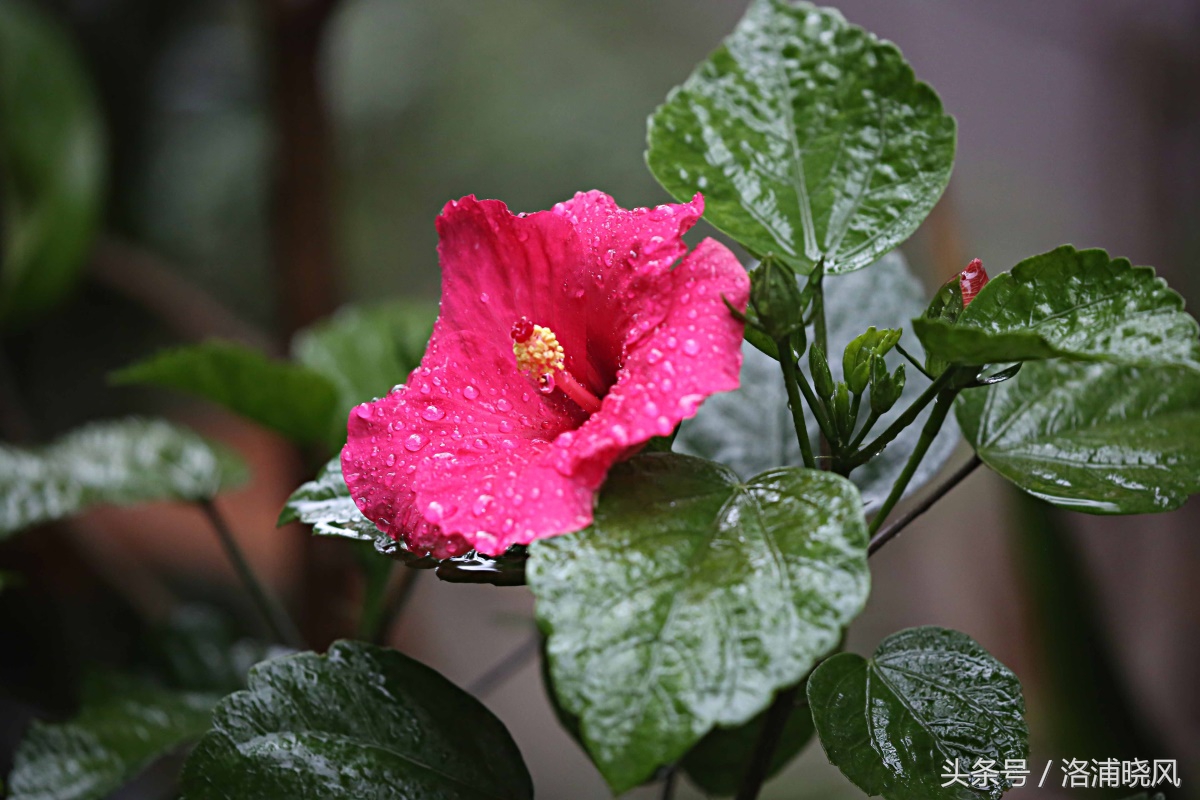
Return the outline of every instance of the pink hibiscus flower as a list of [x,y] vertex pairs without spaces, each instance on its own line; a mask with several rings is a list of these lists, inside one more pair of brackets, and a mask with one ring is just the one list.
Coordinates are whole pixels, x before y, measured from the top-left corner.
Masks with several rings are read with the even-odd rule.
[[738,387],[743,328],[724,303],[745,310],[750,282],[733,253],[708,238],[689,253],[681,237],[704,212],[700,194],[688,203],[625,211],[603,192],[588,192],[545,212],[513,216],[502,202],[469,197],[447,204],[437,221],[443,278],[440,314],[421,365],[388,396],[353,409],[341,466],[352,497],[367,518],[417,553],[444,558],[474,549],[491,556],[538,538],[579,530],[591,523],[594,497],[610,467],[657,435],[667,435],[709,395]]

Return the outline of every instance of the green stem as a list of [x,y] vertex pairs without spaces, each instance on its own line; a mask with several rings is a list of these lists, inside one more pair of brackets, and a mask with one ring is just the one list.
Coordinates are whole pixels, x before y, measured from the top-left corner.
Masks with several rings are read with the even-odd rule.
[[797,698],[804,685],[803,681],[797,685],[779,692],[767,712],[765,720],[745,774],[736,796],[736,800],[756,800],[768,775],[772,759],[781,739],[789,717],[795,707]]
[[814,340],[828,357],[827,329],[824,306],[823,285],[823,272],[824,256],[818,266],[822,274],[818,279],[814,288],[813,299],[813,310]]
[[895,482],[889,495],[870,523],[869,534],[874,534],[903,495],[917,468],[940,430],[957,394],[957,389],[947,389],[939,392],[933,409],[921,432],[919,439],[902,472]]
[[930,380],[934,380],[934,376],[930,374],[918,360],[904,349],[898,342],[894,348],[919,371],[923,375]]
[[395,571],[395,565],[391,564],[386,571],[377,572],[364,568],[365,587],[361,614],[359,619],[358,638],[364,641],[380,644],[385,633],[383,623],[387,592],[390,580]]
[[666,771],[662,784],[660,796],[660,800],[673,800],[677,779],[678,769],[676,765],[671,765]]
[[911,425],[928,404],[937,398],[942,391],[955,378],[955,370],[947,369],[881,434],[846,460],[847,465],[852,469],[864,464],[880,452],[906,428]]
[[808,404],[812,410],[822,434],[826,440],[831,442],[836,440],[836,434],[826,406],[816,395],[803,372],[797,371],[799,388]]
[[880,415],[871,410],[867,419],[862,427],[850,443],[847,449],[852,452],[858,447],[869,432],[878,421]]
[[390,591],[381,604],[381,611],[375,628],[371,633],[370,641],[375,643],[382,644],[406,605],[411,596],[421,570],[406,567],[400,572],[400,577],[392,586]]
[[260,582],[242,552],[228,525],[211,500],[199,500],[198,504],[209,520],[220,542],[239,577],[274,637],[279,641],[298,650],[305,649],[305,645],[295,625],[278,601]]
[[780,357],[780,363],[788,396],[788,405],[792,415],[795,431],[805,466],[812,469],[817,467],[810,440],[808,436],[801,399],[798,389],[803,379],[799,372],[789,339],[785,337],[777,341]]

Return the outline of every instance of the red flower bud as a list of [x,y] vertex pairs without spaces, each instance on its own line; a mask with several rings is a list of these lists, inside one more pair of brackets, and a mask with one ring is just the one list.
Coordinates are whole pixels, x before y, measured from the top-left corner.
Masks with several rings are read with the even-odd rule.
[[989,278],[980,259],[976,258],[969,263],[966,269],[959,274],[959,280],[963,301],[964,308],[971,302],[978,293],[988,282]]

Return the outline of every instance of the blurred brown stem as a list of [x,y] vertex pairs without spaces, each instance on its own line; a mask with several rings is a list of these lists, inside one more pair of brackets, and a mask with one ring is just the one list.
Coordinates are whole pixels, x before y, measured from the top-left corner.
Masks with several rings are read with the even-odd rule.
[[205,291],[187,280],[178,268],[151,252],[137,245],[112,236],[103,236],[95,247],[88,268],[91,278],[101,285],[135,302],[150,312],[184,340],[197,341],[212,337],[234,340],[273,354],[279,354],[279,348],[268,334],[242,319]]
[[[333,213],[334,153],[330,118],[322,96],[319,71],[320,53],[326,26],[338,4],[336,0],[261,0],[269,71],[274,152],[270,207],[272,252],[279,316],[286,336],[330,314],[339,304]],[[310,537],[303,542],[302,617],[307,639],[320,649],[338,637],[353,635],[353,622],[336,611],[346,605],[333,600],[356,585],[353,555],[337,543]]]

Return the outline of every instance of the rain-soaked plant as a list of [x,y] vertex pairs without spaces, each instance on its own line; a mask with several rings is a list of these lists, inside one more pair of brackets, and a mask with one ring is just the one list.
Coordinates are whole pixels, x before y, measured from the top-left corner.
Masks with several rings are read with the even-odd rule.
[[[280,522],[300,520],[318,534],[356,540],[368,586],[361,639],[378,638],[392,612],[388,568],[431,569],[443,580],[527,586],[534,596],[548,683],[560,717],[616,794],[661,779],[667,796],[680,772],[709,794],[750,798],[815,735],[829,760],[866,793],[896,800],[996,798],[1018,781],[1029,754],[1022,688],[1014,674],[965,634],[931,626],[893,633],[867,658],[841,651],[846,631],[869,597],[869,557],[981,463],[1048,503],[1085,513],[1136,514],[1173,510],[1200,489],[1200,340],[1180,297],[1147,267],[1068,245],[1027,259],[990,279],[977,259],[929,298],[896,250],[930,212],[951,177],[956,123],[894,47],[827,10],[780,0],[755,0],[738,28],[649,118],[647,165],[678,203],[626,210],[602,192],[581,193],[547,211],[515,215],[499,200],[456,199],[437,218],[443,294],[436,325],[407,308],[348,311],[299,335],[289,364],[220,342],[165,352],[118,373],[117,381],[164,385],[203,395],[334,457],[286,503]],[[124,683],[100,689],[74,722],[33,728],[19,753],[9,787],[12,798],[100,797],[161,752],[198,739],[181,774],[184,798],[532,797],[531,779],[505,727],[471,695],[396,651],[347,639],[320,655],[305,651],[260,662],[237,692],[174,690]],[[193,435],[162,423],[123,421],[86,428],[42,450],[0,449],[0,528],[6,533],[98,503],[174,498],[200,501],[236,560],[240,558],[211,499],[231,476],[230,460]],[[960,433],[976,453],[907,515],[892,514],[900,500],[939,473]],[[243,575],[281,643],[303,649],[279,609],[246,569]],[[750,254],[748,269],[726,246],[708,238],[689,250],[682,237],[701,217]],[[68,754],[82,740],[96,758]]]

